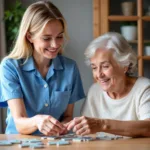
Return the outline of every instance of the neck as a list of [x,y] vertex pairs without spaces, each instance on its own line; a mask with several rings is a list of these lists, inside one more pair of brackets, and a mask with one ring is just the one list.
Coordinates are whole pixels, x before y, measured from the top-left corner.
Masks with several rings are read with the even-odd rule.
[[51,60],[43,57],[38,57],[40,56],[35,54],[37,53],[34,53],[33,55],[36,67],[39,69],[39,68],[43,69],[41,68],[49,68]]
[[48,70],[51,64],[51,60],[49,59],[45,59],[45,58],[33,55],[35,63],[36,66],[38,70],[44,79],[46,77]]
[[136,81],[136,78],[128,77],[126,76],[123,80],[119,80],[121,81],[117,84],[121,85],[116,87],[118,88],[116,88],[112,91],[106,93],[113,99],[118,99],[122,98],[128,94],[131,90],[133,86]]

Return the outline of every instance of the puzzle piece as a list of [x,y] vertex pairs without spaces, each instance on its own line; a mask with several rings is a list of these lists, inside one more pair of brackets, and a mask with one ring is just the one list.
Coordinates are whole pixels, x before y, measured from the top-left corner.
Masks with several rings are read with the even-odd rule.
[[13,140],[9,140],[9,142],[11,142],[13,144],[19,144],[23,141],[19,140],[15,140],[17,139]]
[[9,141],[5,140],[1,141],[0,142],[0,146],[8,146],[13,144]]
[[94,139],[91,137],[76,137],[78,138],[73,138],[72,141],[75,142],[81,142],[88,141],[92,141]]
[[59,138],[59,136],[50,136],[46,138],[49,140],[55,140]]
[[60,139],[63,141],[72,141],[73,138],[68,137],[70,138],[66,137],[65,137]]
[[19,144],[18,147],[20,148],[29,147],[31,145],[28,143],[21,143],[23,144]]
[[48,142],[47,145],[56,145],[57,143],[57,141],[52,141],[54,142]]
[[96,137],[97,140],[114,140],[114,138],[112,137]]
[[35,149],[41,148],[45,148],[45,146],[44,145],[40,145],[36,144],[38,145],[34,144],[36,145],[30,145],[30,148]]
[[68,145],[71,143],[68,141],[58,141],[56,144],[57,146]]
[[63,145],[69,145],[71,143],[67,141],[58,140],[60,141],[49,142],[46,144],[51,145],[58,145],[56,146]]

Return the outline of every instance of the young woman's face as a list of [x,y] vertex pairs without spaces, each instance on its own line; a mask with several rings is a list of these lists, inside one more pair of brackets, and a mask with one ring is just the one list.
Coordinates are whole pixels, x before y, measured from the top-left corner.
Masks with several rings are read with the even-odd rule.
[[64,32],[63,27],[60,21],[58,20],[53,20],[48,22],[43,31],[39,36],[30,40],[30,41],[33,45],[34,49],[33,56],[42,58],[41,57],[49,59],[52,59],[56,57],[58,53],[61,49],[64,41]]
[[118,89],[121,85],[123,79],[124,81],[125,73],[125,68],[120,66],[113,57],[112,52],[107,50],[99,49],[98,49],[95,54],[91,59],[91,65],[94,79],[99,83],[103,90],[107,91],[108,92],[112,92],[116,90],[114,89]]

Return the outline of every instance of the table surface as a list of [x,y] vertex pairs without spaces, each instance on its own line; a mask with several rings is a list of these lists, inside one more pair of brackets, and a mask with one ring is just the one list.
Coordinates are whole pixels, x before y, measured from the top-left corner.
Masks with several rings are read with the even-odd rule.
[[[50,145],[51,146],[46,145],[45,148],[40,149],[43,150],[47,150],[51,149],[56,150],[54,149],[73,150],[111,150],[109,149],[114,150],[150,150],[150,138],[125,138],[127,139],[110,140],[112,141],[102,140],[98,140],[86,142],[71,142],[71,144],[70,145],[62,146],[56,147],[58,146],[52,145],[54,146]],[[40,139],[40,137],[39,136],[23,135],[15,135],[9,134],[11,135],[0,134],[0,140],[10,140],[14,139],[31,138],[35,138]],[[19,148],[18,145],[19,144],[15,144],[11,146],[0,146],[0,150],[18,150],[22,149],[25,150],[29,150],[32,148]],[[47,144],[47,140],[43,140],[45,144],[46,142]],[[92,135],[90,136],[94,136],[96,135]]]

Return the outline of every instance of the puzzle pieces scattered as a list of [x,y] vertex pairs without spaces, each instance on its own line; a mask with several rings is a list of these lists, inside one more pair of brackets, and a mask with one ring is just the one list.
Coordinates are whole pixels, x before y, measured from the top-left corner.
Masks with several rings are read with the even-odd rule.
[[[97,140],[115,140],[120,138],[124,138],[121,136],[116,135],[100,132],[96,134],[96,138],[94,138],[90,136],[78,136],[74,134],[70,134],[54,136],[44,136],[40,138],[42,139],[37,138],[21,139],[5,140],[0,140],[0,146],[10,146],[14,144],[18,144],[19,148],[21,148],[28,147],[33,149],[44,148],[47,146],[56,145],[56,146],[60,146],[72,144],[72,142],[83,142]],[[55,141],[50,141],[53,140]],[[47,144],[46,142],[47,140]]]

